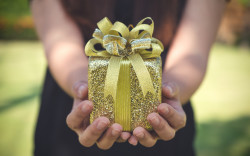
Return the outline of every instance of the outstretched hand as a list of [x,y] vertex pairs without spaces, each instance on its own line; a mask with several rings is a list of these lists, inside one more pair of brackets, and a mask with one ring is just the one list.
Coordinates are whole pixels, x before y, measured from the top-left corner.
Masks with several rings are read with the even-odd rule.
[[179,94],[178,87],[173,83],[163,83],[162,92],[163,99],[163,103],[159,105],[157,109],[159,113],[152,113],[148,115],[147,119],[152,126],[155,131],[149,132],[145,129],[141,127],[135,128],[132,135],[128,132],[122,132],[122,125],[115,123],[109,127],[110,123],[109,119],[105,117],[100,117],[94,120],[92,124],[89,123],[89,117],[91,112],[93,108],[93,103],[87,99],[88,86],[86,82],[78,82],[73,86],[74,94],[74,101],[72,109],[66,120],[67,124],[72,130],[76,132],[79,137],[79,141],[84,147],[89,147],[97,143],[97,146],[101,149],[107,149],[111,148],[115,141],[121,142],[125,142],[128,138],[129,143],[133,145],[137,145],[139,141],[143,146],[148,147],[154,146],[158,139],[167,141],[173,139],[176,131],[184,127],[186,123],[186,115],[182,107],[181,103],[179,99]]
[[68,127],[72,129],[75,133],[76,132],[79,138],[79,142],[85,147],[89,147],[97,143],[97,146],[101,149],[109,149],[113,145],[115,141],[123,142],[127,140],[131,135],[130,133],[126,132],[122,132],[122,126],[118,124],[117,123],[113,124],[109,127],[110,123],[109,119],[105,117],[100,117],[95,120],[94,120],[92,124],[89,123],[89,117],[91,112],[93,108],[93,104],[91,101],[87,100],[88,88],[87,83],[85,82],[78,82],[74,85],[73,89],[74,95],[74,100],[72,110],[69,115],[68,115],[66,120]]
[[150,132],[145,129],[141,127],[138,127],[134,129],[133,134],[129,139],[129,143],[133,145],[137,145],[138,141],[139,143],[146,147],[150,147],[154,146],[158,139],[160,139],[166,141],[173,139],[176,131],[184,127],[186,123],[186,115],[182,107],[179,96],[179,92],[178,87],[176,84],[172,83],[166,83],[168,82],[162,84],[162,101],[163,103],[159,105],[157,109],[158,113],[152,113],[148,115],[147,119],[152,126],[154,131]]

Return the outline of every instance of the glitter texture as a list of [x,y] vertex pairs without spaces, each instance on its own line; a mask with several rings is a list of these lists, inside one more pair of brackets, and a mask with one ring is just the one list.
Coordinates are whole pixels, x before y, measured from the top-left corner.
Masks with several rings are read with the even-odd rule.
[[[114,103],[114,99],[110,95],[106,98],[104,98],[104,90],[105,80],[110,58],[98,57],[90,57],[89,60],[88,80],[89,90],[88,94],[90,100],[94,102],[94,107],[90,117],[90,122],[92,123],[94,119],[95,119],[101,116],[104,116],[110,119],[111,124],[114,123],[118,123],[122,125],[124,131],[131,131],[135,128],[139,126],[146,128],[148,130],[152,129],[151,125],[147,122],[147,117],[149,113],[156,112],[158,106],[161,102],[161,83],[162,71],[161,58],[159,57],[155,58],[143,59],[146,67],[150,74],[155,92],[154,94],[148,92],[144,98],[138,79],[134,70],[130,62],[126,68],[130,68],[128,77],[130,82],[130,95],[124,95],[124,98],[128,97],[130,101],[125,107],[125,103],[119,105],[124,108],[115,109],[119,103]],[[127,58],[123,58],[122,62],[128,63]],[[121,96],[120,91],[118,86],[117,96]],[[123,79],[119,77],[118,81]],[[120,73],[125,69],[121,69]]]

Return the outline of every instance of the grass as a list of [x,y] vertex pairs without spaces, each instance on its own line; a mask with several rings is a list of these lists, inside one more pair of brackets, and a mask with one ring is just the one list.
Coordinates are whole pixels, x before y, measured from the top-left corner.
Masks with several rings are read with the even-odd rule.
[[28,156],[32,155],[33,144],[32,143],[35,123],[37,116],[39,97],[43,75],[45,70],[45,62],[43,54],[41,45],[37,42],[0,42],[0,139],[0,155],[5,156]]
[[201,86],[195,94],[192,99],[196,117],[198,123],[197,130],[198,130],[197,137],[195,144],[198,156],[220,156],[224,155],[231,156],[250,156],[250,80],[250,54],[249,49],[240,49],[236,47],[225,46],[219,44],[215,44],[212,49],[208,69],[207,74]]
[[[212,50],[207,75],[203,83],[192,99],[195,111],[197,122],[197,136],[195,145],[198,156],[220,156],[224,155],[231,156],[249,156],[250,154],[250,99],[250,53],[246,50],[233,47],[216,44]],[[0,41],[0,139],[0,155],[7,156],[31,156],[33,149],[33,138],[36,119],[39,106],[39,97],[46,65],[41,44],[37,42],[25,41],[13,41],[15,42]]]
[[218,120],[227,120],[236,118],[240,116],[246,115],[250,115],[250,54],[249,50],[240,49],[236,47],[225,46],[217,44],[216,43],[212,50],[209,62],[207,74],[202,85],[193,97],[194,107],[196,111],[197,121],[202,122],[213,119]]
[[239,117],[235,119],[226,121],[222,121],[214,120],[207,122],[203,122],[198,124],[198,133],[195,145],[196,145],[197,152],[198,156],[250,156],[250,117],[245,116],[243,117]]

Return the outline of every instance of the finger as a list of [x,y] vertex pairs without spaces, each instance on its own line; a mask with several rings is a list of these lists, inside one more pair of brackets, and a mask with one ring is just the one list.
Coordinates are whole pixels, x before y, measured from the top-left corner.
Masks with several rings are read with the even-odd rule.
[[138,144],[138,140],[133,134],[129,139],[128,141],[131,145],[136,146]]
[[131,133],[127,132],[122,132],[120,137],[124,140],[127,140],[131,135]]
[[162,84],[162,92],[164,97],[168,98],[172,98],[178,95],[179,90],[177,86],[174,82],[166,82]]
[[75,99],[76,98],[83,99],[87,97],[88,90],[88,86],[87,82],[79,81],[80,82],[76,82],[73,86],[73,91]]
[[117,140],[117,142],[121,143],[122,142],[126,142],[131,135],[131,133],[127,132],[122,132],[120,136]]
[[176,130],[180,129],[181,128],[185,127],[186,123],[186,115],[184,111],[180,105],[179,107],[181,108],[176,109],[172,107],[172,106],[165,103],[163,103],[158,106],[158,111],[163,118]]
[[108,126],[110,122],[107,117],[99,117],[91,124],[79,135],[79,141],[83,146],[87,147],[91,147],[100,137],[106,129]]
[[136,136],[140,143],[142,145],[146,147],[151,147],[155,145],[157,141],[157,139],[148,132],[148,131],[141,127],[137,127],[133,132],[133,135]]
[[109,128],[108,129],[102,137],[98,140],[97,145],[100,149],[106,150],[110,148],[114,143],[120,135],[122,132],[122,126],[116,123],[114,124]]
[[175,130],[167,123],[165,119],[160,116],[160,115],[156,113],[152,113],[150,114],[149,114],[147,118],[149,122],[152,126],[155,132],[156,132],[160,139],[165,140],[163,141],[167,141],[173,139],[175,135]]
[[82,128],[83,123],[85,119],[89,119],[89,115],[93,108],[93,103],[90,101],[86,100],[82,102],[74,108],[73,109],[69,115],[67,116],[66,121],[67,124],[69,128],[77,132]]

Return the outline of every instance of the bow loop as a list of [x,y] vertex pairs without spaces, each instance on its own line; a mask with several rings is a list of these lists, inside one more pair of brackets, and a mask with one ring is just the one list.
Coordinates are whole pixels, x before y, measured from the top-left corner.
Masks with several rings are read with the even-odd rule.
[[131,42],[131,47],[132,51],[147,49],[150,49],[151,48],[151,44],[152,40],[151,41],[151,36],[148,32],[144,31],[145,32],[140,33],[138,37],[138,39],[133,39],[129,42]]
[[[103,57],[112,56],[127,56],[132,55],[136,53],[140,54],[142,58],[151,58],[160,56],[160,55],[163,50],[162,44],[159,40],[152,38],[153,28],[154,30],[154,24],[153,20],[149,17],[145,18],[138,23],[134,29],[131,25],[127,28],[122,22],[117,22],[113,25],[106,16],[104,19],[97,23],[99,29],[96,29],[93,34],[93,39],[92,43],[97,43],[102,45],[106,52],[96,49],[94,44],[89,44],[91,45],[86,46],[85,50],[88,56],[105,56]],[[150,20],[152,24],[144,24],[145,20]],[[133,28],[129,31],[129,27]]]
[[102,42],[104,36],[101,30],[100,30],[96,28],[92,36],[99,41]]
[[127,26],[120,22],[115,22],[111,29],[110,28],[109,34],[115,35],[123,37],[127,39],[129,36],[129,30]]
[[151,46],[151,39],[149,38],[145,38],[147,39],[138,39],[132,40],[131,45],[132,51],[134,51],[140,49],[149,49]]
[[[85,52],[87,56],[109,57],[110,59],[106,77],[104,92],[106,98],[110,93],[115,101],[116,97],[117,85],[121,60],[125,57],[128,58],[136,74],[142,90],[144,96],[146,96],[147,92],[150,92],[154,94],[154,90],[151,78],[149,73],[144,63],[143,62],[143,58],[152,58],[159,57],[163,49],[162,43],[158,40],[152,37],[153,32],[154,28],[154,24],[153,20],[149,17],[143,19],[133,28],[133,26],[126,27],[123,23],[117,22],[113,25],[107,17],[104,17],[101,21],[97,23],[99,29],[95,29],[93,36],[94,38],[87,43],[85,47]],[[95,45],[100,44],[105,49],[96,49]],[[143,23],[147,20],[151,20],[151,24],[147,24]],[[132,28],[130,32],[128,28]]]

